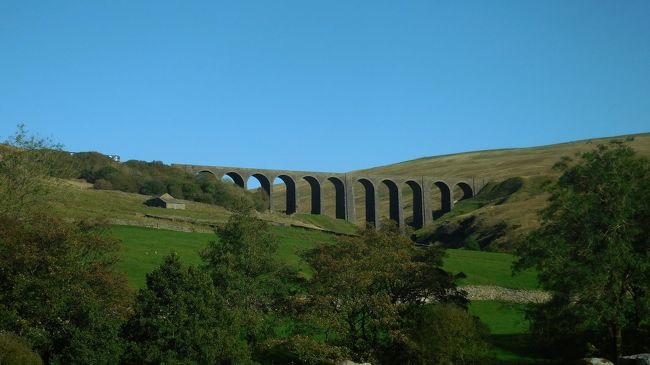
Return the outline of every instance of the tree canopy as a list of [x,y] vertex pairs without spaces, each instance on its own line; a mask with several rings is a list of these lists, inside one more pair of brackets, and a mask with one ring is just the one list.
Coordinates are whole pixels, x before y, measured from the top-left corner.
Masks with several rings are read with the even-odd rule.
[[61,170],[53,156],[60,152],[60,147],[46,139],[28,136],[25,127],[21,127],[0,154],[0,222],[0,333],[11,332],[22,339],[49,364],[76,364],[81,363],[112,364],[118,361],[122,350],[122,342],[118,335],[119,327],[129,314],[130,294],[125,275],[116,270],[119,246],[118,242],[111,238],[106,226],[96,222],[69,222],[53,215],[47,208],[49,178]]
[[308,286],[308,296],[303,300],[304,318],[314,324],[316,332],[324,333],[326,343],[346,349],[342,353],[350,353],[359,360],[390,364],[413,360],[417,355],[417,345],[412,332],[424,313],[422,308],[433,303],[450,303],[464,309],[467,303],[464,292],[456,288],[455,277],[442,269],[443,249],[437,246],[417,246],[394,226],[387,222],[379,232],[370,227],[359,236],[340,238],[336,244],[317,247],[305,255],[315,272]]
[[241,339],[232,315],[223,298],[214,286],[210,277],[204,272],[195,267],[183,268],[178,255],[172,254],[165,258],[163,263],[155,270],[147,275],[147,287],[138,293],[135,304],[134,314],[123,328],[123,336],[129,342],[123,363],[130,364],[241,364],[250,362],[249,353],[245,341]]
[[240,200],[226,224],[215,229],[218,239],[209,243],[208,247],[201,253],[204,264],[203,268],[211,277],[216,288],[224,297],[231,313],[235,316],[234,324],[248,343],[252,353],[256,353],[262,343],[272,335],[272,326],[274,321],[282,312],[290,290],[290,285],[296,275],[279,261],[276,254],[278,243],[277,239],[270,231],[268,224],[254,216],[253,208],[249,201]]
[[530,234],[522,243],[518,250],[519,259],[515,267],[519,269],[533,267],[538,269],[541,286],[553,293],[551,302],[535,306],[529,312],[535,332],[555,349],[565,349],[565,356],[579,356],[589,352],[617,357],[628,351],[648,350],[649,343],[638,340],[650,337],[650,166],[647,160],[638,156],[631,148],[619,141],[606,145],[599,145],[593,150],[579,155],[577,161],[565,158],[555,166],[563,173],[558,181],[549,186],[550,197],[548,206],[540,212],[541,227]]

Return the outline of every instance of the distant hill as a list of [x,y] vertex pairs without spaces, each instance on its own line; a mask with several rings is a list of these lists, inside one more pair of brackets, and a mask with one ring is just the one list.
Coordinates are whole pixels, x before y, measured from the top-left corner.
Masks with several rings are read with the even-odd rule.
[[525,178],[555,175],[551,167],[562,157],[566,156],[573,157],[577,153],[592,149],[596,144],[603,143],[616,139],[623,140],[630,138],[635,138],[629,144],[641,155],[650,156],[650,133],[627,135],[569,142],[535,147],[502,149],[470,152],[439,156],[426,157],[394,164],[350,172],[366,172],[376,174],[439,176],[471,176],[485,178],[492,180],[503,180],[510,177],[521,177]]
[[[419,241],[440,241],[455,247],[475,243],[497,250],[508,250],[521,235],[537,225],[536,211],[546,204],[546,197],[540,185],[546,180],[556,178],[559,174],[551,167],[564,156],[573,157],[578,153],[590,150],[600,143],[606,143],[614,139],[623,140],[634,138],[628,143],[642,156],[650,157],[650,133],[585,140],[530,148],[517,148],[481,151],[426,157],[394,164],[349,172],[376,175],[471,177],[485,179],[491,183],[475,198],[457,203],[455,210],[436,219],[434,224],[416,232]],[[300,196],[299,212],[309,212],[309,186],[302,181],[298,186]],[[364,216],[363,187],[358,183],[355,187],[357,217],[360,225]],[[403,186],[405,216],[408,222],[412,214],[412,193],[408,186]],[[386,186],[379,186],[381,216],[388,217],[388,192]],[[333,187],[325,185],[325,213],[333,215]],[[439,192],[434,187],[433,196],[434,207],[440,205]],[[275,192],[283,192],[284,186],[277,186]],[[276,203],[283,200],[276,198]]]

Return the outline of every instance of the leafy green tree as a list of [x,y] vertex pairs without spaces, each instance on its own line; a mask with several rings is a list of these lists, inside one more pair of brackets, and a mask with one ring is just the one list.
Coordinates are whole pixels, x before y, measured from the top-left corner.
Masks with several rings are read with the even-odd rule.
[[147,275],[147,287],[138,293],[135,305],[135,313],[123,327],[123,336],[128,342],[124,363],[129,364],[245,364],[251,362],[245,341],[241,338],[224,299],[214,286],[208,275],[194,267],[183,268],[179,258],[175,253],[166,257],[160,267]]
[[2,204],[0,204],[0,214],[7,216],[19,217],[41,209],[50,191],[52,176],[65,175],[62,171],[64,167],[57,160],[62,146],[49,140],[30,135],[23,124],[19,124],[16,133],[5,141],[5,145],[0,145],[0,197],[2,197]]
[[116,271],[118,243],[112,239],[104,225],[84,222],[71,223],[56,217],[49,211],[47,203],[54,176],[61,176],[60,147],[48,140],[28,135],[24,126],[20,125],[18,131],[0,153],[0,223],[0,332],[12,332],[29,342],[29,346],[40,354],[45,363],[77,364],[82,363],[108,364],[117,362],[122,350],[122,343],[118,335],[119,326],[128,314],[130,295],[124,275]]
[[178,180],[175,179],[171,179],[167,181],[167,192],[177,199],[183,199],[184,197],[182,187],[182,182]]
[[161,195],[165,193],[166,193],[166,187],[161,181],[157,180],[149,180],[144,183],[140,188],[140,194],[149,195]]
[[534,331],[555,348],[563,348],[568,351],[567,356],[582,356],[590,346],[593,352],[617,358],[624,351],[648,350],[650,342],[635,343],[635,339],[650,337],[650,225],[650,166],[647,160],[638,156],[631,148],[619,141],[606,145],[599,145],[592,151],[581,154],[578,161],[563,160],[555,166],[563,173],[558,181],[550,186],[550,204],[540,212],[541,227],[530,234],[518,249],[519,258],[515,269],[534,267],[538,270],[541,286],[554,295],[549,303],[535,306],[530,311]]
[[457,289],[454,283],[455,277],[442,269],[443,250],[436,246],[425,246],[417,247],[393,225],[384,223],[382,230],[367,229],[358,237],[347,237],[339,239],[337,244],[317,247],[306,254],[306,258],[315,271],[309,286],[309,296],[303,300],[305,318],[316,326],[317,332],[324,333],[326,342],[338,346],[344,346],[360,360],[389,364],[409,362],[415,348],[411,333],[416,321],[416,313],[429,302],[453,303],[465,308],[467,302],[463,292]]
[[255,353],[260,344],[271,336],[273,320],[281,314],[288,294],[290,281],[293,275],[277,258],[276,251],[279,243],[271,232],[267,223],[255,217],[249,201],[241,200],[226,224],[216,229],[218,240],[211,242],[201,255],[205,263],[204,268],[209,272],[218,291],[225,297],[231,312],[236,316],[235,323]]
[[455,305],[445,304],[439,304],[423,307],[417,315],[416,325],[412,334],[419,356],[419,364],[427,365],[482,364],[488,363],[488,345],[485,339],[488,333],[487,328],[467,311]]
[[0,216],[0,330],[11,331],[28,340],[34,350],[38,352],[46,363],[79,364],[85,363],[110,364],[117,362],[122,350],[122,344],[118,335],[119,325],[127,318],[130,295],[124,275],[117,272],[115,268],[117,257],[118,243],[110,238],[108,232],[100,226],[81,223],[69,223],[48,215],[43,214],[19,219],[12,217]]

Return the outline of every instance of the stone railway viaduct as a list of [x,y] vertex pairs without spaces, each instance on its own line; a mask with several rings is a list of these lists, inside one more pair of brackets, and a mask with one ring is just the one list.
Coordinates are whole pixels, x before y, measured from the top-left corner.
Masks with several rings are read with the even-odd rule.
[[[323,184],[332,184],[334,188],[335,212],[336,218],[345,219],[356,224],[355,199],[354,185],[358,182],[363,186],[365,195],[366,222],[379,227],[379,186],[383,183],[389,190],[389,217],[398,223],[399,227],[404,227],[403,200],[402,193],[403,187],[410,186],[413,196],[413,226],[419,229],[433,220],[431,191],[435,185],[441,192],[441,205],[443,212],[451,211],[455,201],[472,197],[485,186],[485,180],[454,178],[440,178],[425,176],[412,177],[406,176],[376,176],[359,173],[337,173],[279,170],[179,164],[172,165],[192,174],[211,173],[218,179],[228,176],[240,187],[247,190],[247,183],[250,177],[256,178],[269,199],[269,210],[273,210],[273,182],[277,178],[283,181],[286,187],[286,214],[297,213],[298,195],[297,183],[302,180],[307,181],[311,191],[311,214],[322,214],[324,202]],[[453,189],[458,185],[463,195],[455,199]]]

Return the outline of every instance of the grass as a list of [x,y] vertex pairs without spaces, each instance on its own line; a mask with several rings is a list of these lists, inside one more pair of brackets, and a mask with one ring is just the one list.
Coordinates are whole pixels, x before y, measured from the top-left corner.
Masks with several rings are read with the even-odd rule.
[[[114,236],[123,242],[123,258],[120,268],[126,272],[133,287],[139,288],[144,285],[146,273],[154,269],[169,252],[176,252],[185,263],[192,265],[200,264],[199,252],[211,241],[218,237],[212,233],[183,232],[141,227],[115,225],[112,229]],[[476,251],[449,249],[443,265],[446,270],[456,273],[462,271],[468,276],[460,284],[493,285],[517,289],[536,289],[536,277],[534,272],[528,271],[513,277],[509,271],[514,257],[508,254]],[[317,245],[332,243],[334,239],[333,235],[322,232],[293,227],[271,226],[271,230],[279,239],[278,258],[307,277],[313,273],[310,268],[300,257],[300,253]]]
[[453,273],[463,272],[468,276],[459,283],[461,284],[484,285],[493,285],[515,289],[537,289],[537,279],[535,271],[528,270],[514,276],[511,274],[511,266],[516,257],[510,254],[479,251],[474,251],[459,249],[447,249],[447,256],[444,261],[444,269]]
[[[181,232],[162,229],[117,225],[112,227],[112,234],[123,242],[122,260],[118,267],[127,274],[130,286],[134,288],[141,288],[145,286],[146,280],[146,274],[156,268],[162,261],[163,257],[172,252],[176,252],[185,264],[198,266],[201,262],[199,252],[206,247],[209,242],[217,239],[216,235],[212,233]],[[303,275],[310,276],[312,272],[308,265],[300,259],[299,255],[301,251],[311,248],[321,243],[332,243],[332,236],[327,233],[292,227],[271,226],[271,230],[279,240],[278,258],[283,261]]]
[[151,197],[145,195],[105,190],[96,190],[83,183],[64,180],[53,186],[53,195],[50,204],[55,211],[69,218],[79,219],[100,218],[108,217],[113,222],[132,225],[144,225],[154,227],[169,227],[173,229],[192,230],[209,229],[209,224],[224,222],[230,214],[224,207],[194,202],[186,202],[186,210],[173,210],[147,206],[143,203]]
[[306,223],[310,223],[323,228],[330,231],[335,232],[347,234],[356,234],[358,227],[345,220],[341,219],[337,219],[324,215],[316,215],[300,213],[294,215],[295,218]]
[[529,329],[529,323],[525,318],[524,314],[525,304],[510,303],[495,301],[475,301],[470,304],[470,312],[474,315],[480,318],[483,323],[487,326],[491,334],[496,335],[510,335],[527,334]]
[[131,226],[112,226],[112,232],[115,237],[121,240],[123,244],[122,259],[119,267],[127,274],[130,285],[135,288],[142,288],[145,284],[146,274],[156,268],[162,261],[163,257],[172,252],[176,252],[186,265],[196,265],[200,263],[199,253],[210,241],[215,239],[216,235],[205,233],[191,233]]
[[475,301],[470,304],[470,312],[474,315],[480,318],[483,323],[487,326],[490,332],[490,341],[492,345],[491,356],[500,363],[507,364],[546,364],[550,361],[544,358],[544,354],[539,353],[535,348],[534,336],[529,333],[529,322],[525,317],[525,309],[526,305],[522,304],[507,303],[495,301]]
[[[156,207],[149,207],[143,203],[151,197],[145,195],[108,190],[94,190],[90,184],[76,180],[59,180],[51,185],[52,193],[48,203],[57,214],[72,219],[109,219],[110,223],[118,225],[129,225],[192,232],[212,232],[214,226],[226,222],[230,215],[229,211],[220,206],[189,201],[185,201],[186,209],[182,210],[165,209]],[[305,214],[295,215],[287,215],[276,212],[265,212],[257,214],[259,218],[275,225],[294,226],[301,226],[306,228],[321,229],[344,234],[354,233],[356,227],[343,220],[336,219],[326,216],[313,216]]]
[[507,362],[518,363],[527,362],[534,363],[535,356],[530,341],[528,333],[529,327],[529,323],[526,319],[524,313],[525,305],[492,301],[475,301],[470,304],[470,312],[481,320],[488,327],[490,334],[490,341],[492,345],[490,353],[490,356],[500,362]]

